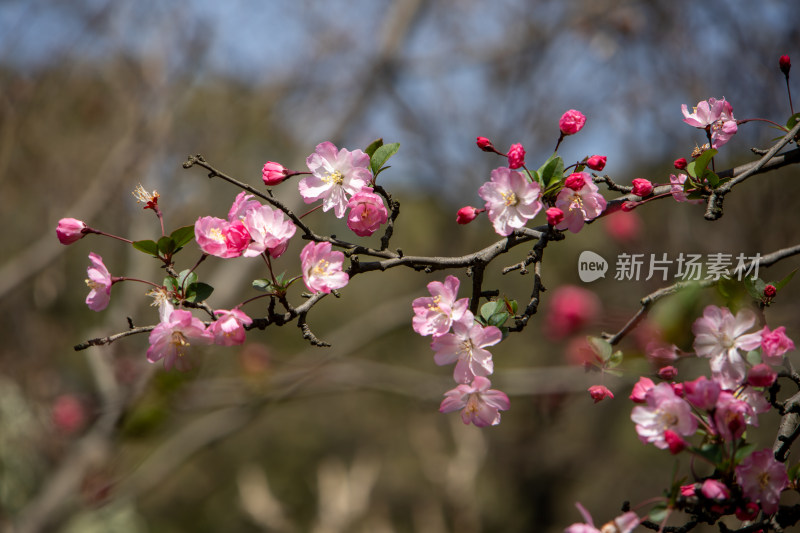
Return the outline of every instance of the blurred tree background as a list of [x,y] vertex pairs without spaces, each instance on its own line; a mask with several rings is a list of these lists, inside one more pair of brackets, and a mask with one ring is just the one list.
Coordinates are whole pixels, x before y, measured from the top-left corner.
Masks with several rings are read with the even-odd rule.
[[[497,239],[485,218],[463,227],[453,221],[459,206],[480,204],[477,189],[503,160],[475,149],[475,136],[489,136],[501,150],[516,141],[525,144],[529,166],[536,169],[556,145],[560,113],[575,107],[588,117],[587,127],[560,149],[567,162],[597,153],[609,156],[605,172],[621,183],[639,177],[667,183],[674,158],[687,157],[704,136],[681,121],[680,105],[726,96],[738,119],[763,117],[784,123],[790,112],[777,62],[780,54],[798,56],[800,4],[785,1],[545,0],[214,1],[6,0],[0,3],[0,177],[4,256],[0,264],[0,479],[0,525],[11,531],[204,531],[425,532],[558,531],[580,519],[573,502],[582,501],[600,524],[616,515],[623,500],[660,495],[671,479],[673,459],[636,439],[627,396],[636,374],[652,372],[642,355],[644,334],[625,341],[629,374],[605,381],[618,397],[594,406],[585,390],[599,379],[567,364],[576,337],[619,329],[637,310],[638,299],[667,283],[613,280],[613,264],[617,253],[767,253],[793,244],[800,204],[798,170],[790,167],[749,181],[728,197],[725,216],[713,225],[702,219],[703,208],[666,200],[600,221],[548,248],[543,273],[547,288],[580,283],[575,266],[581,250],[592,249],[613,263],[606,279],[592,283],[603,311],[572,338],[553,338],[545,328],[549,291],[528,329],[496,346],[493,385],[509,393],[512,405],[499,427],[478,430],[436,410],[443,392],[453,387],[449,369],[434,366],[429,341],[410,330],[411,300],[426,293],[425,284],[445,277],[398,269],[356,277],[339,299],[327,298],[308,316],[312,329],[332,348],[311,348],[294,326],[252,332],[243,348],[196,350],[195,369],[184,375],[147,364],[145,335],[76,353],[71,346],[85,340],[158,320],[140,283],[115,284],[110,307],[99,314],[85,308],[85,270],[90,250],[102,255],[111,273],[160,281],[162,273],[146,255],[94,235],[68,248],[57,243],[54,228],[61,217],[76,217],[99,229],[137,240],[158,237],[157,220],[130,195],[137,184],[159,191],[168,231],[207,215],[224,216],[238,190],[181,165],[188,154],[202,153],[211,164],[257,187],[263,162],[273,159],[298,170],[319,141],[362,150],[376,137],[402,144],[382,182],[403,204],[392,246],[416,255],[463,255]],[[705,304],[724,302],[712,289],[679,295],[657,305],[647,331],[690,351],[690,326]],[[252,295],[250,280],[264,275],[257,260],[210,260],[197,273],[216,288],[211,304],[226,309]],[[777,132],[753,122],[741,128],[717,159],[718,170],[753,160],[750,147],[765,148]],[[493,269],[488,285],[526,303],[532,278],[498,271],[524,258],[521,247]],[[796,288],[790,287],[768,312],[768,320],[800,339]],[[317,211],[306,219],[317,230],[357,240],[334,218]],[[299,239],[276,266],[295,276],[299,271]],[[275,190],[294,209],[305,211],[292,183]],[[777,280],[798,266],[793,258],[761,274]],[[704,367],[685,364],[678,379],[693,379]],[[764,420],[764,446],[770,446],[775,420]],[[192,243],[181,259],[189,269],[196,251]]]

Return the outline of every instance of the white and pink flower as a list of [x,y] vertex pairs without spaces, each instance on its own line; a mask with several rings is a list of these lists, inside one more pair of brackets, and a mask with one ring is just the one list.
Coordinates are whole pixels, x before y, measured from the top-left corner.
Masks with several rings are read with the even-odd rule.
[[85,301],[87,305],[91,310],[100,311],[106,308],[110,301],[110,295],[111,287],[114,282],[109,272],[103,262],[102,257],[92,252],[89,256],[91,264],[87,269],[88,280],[86,279],[87,286],[91,289]]
[[86,230],[88,227],[84,222],[73,218],[63,218],[59,220],[56,230],[58,239],[61,244],[68,245],[78,241],[86,235]]
[[498,390],[490,389],[491,383],[488,378],[481,376],[476,376],[473,382],[469,384],[462,384],[447,392],[440,406],[440,412],[445,413],[461,410],[461,417],[464,424],[472,423],[479,428],[499,424],[501,417],[499,411],[509,410],[510,403],[506,394]]
[[226,346],[239,345],[244,343],[246,336],[245,326],[253,323],[252,319],[245,313],[238,309],[233,309],[229,310],[216,310],[217,319],[210,325],[208,329],[213,336],[214,344]]
[[303,249],[300,254],[303,279],[306,286],[312,293],[329,293],[333,290],[346,286],[349,280],[349,275],[342,270],[344,254],[338,251],[332,251],[332,245],[328,242],[315,243],[310,241]]
[[460,281],[454,276],[447,276],[444,282],[435,281],[428,283],[427,287],[431,297],[421,297],[416,299],[411,303],[415,315],[412,320],[412,328],[419,334],[423,336],[431,335],[435,337],[446,334],[450,329],[454,321],[461,320],[467,310],[469,299],[465,298],[456,301]]
[[698,422],[693,415],[690,405],[683,399],[676,395],[672,386],[668,383],[663,382],[648,390],[645,397],[646,405],[638,405],[632,410],[631,419],[636,425],[636,430],[640,440],[644,443],[652,443],[660,449],[666,449],[669,445],[665,438],[665,431],[670,430],[679,435],[686,436],[693,435],[697,428]]
[[724,389],[733,390],[745,380],[746,374],[746,364],[739,350],[746,352],[758,348],[761,344],[762,332],[746,333],[755,323],[756,319],[755,314],[748,309],[740,310],[735,317],[728,309],[714,306],[709,306],[705,308],[703,316],[694,322],[692,329],[695,336],[694,347],[696,355],[709,358],[713,377]]
[[244,217],[244,225],[248,229],[251,240],[242,255],[246,257],[256,256],[267,251],[271,257],[276,258],[283,254],[288,246],[289,241],[296,231],[296,226],[288,219],[282,211],[256,202],[257,206],[248,210]]
[[530,182],[521,172],[512,170],[506,167],[500,167],[491,171],[491,181],[484,183],[479,189],[478,194],[486,201],[485,206],[489,218],[498,234],[505,236],[510,235],[514,230],[522,227],[539,212],[542,207],[540,200],[540,188],[538,183]]
[[719,100],[711,98],[707,101],[700,101],[690,114],[687,107],[684,103],[681,108],[686,123],[697,128],[705,129],[711,133],[712,148],[718,148],[727,143],[730,139],[738,130],[737,121],[733,116],[731,104],[723,98]]
[[350,229],[359,236],[371,236],[380,226],[388,221],[388,212],[385,206],[383,199],[380,195],[374,193],[372,187],[363,187],[360,191],[353,195],[348,202],[347,206],[350,210],[347,220],[347,224]]
[[471,312],[467,311],[460,320],[453,322],[452,327],[453,332],[435,337],[430,347],[436,352],[434,358],[435,363],[440,366],[456,363],[453,375],[454,379],[457,383],[469,383],[477,376],[487,376],[493,372],[493,365],[492,354],[484,348],[498,344],[502,339],[502,332],[495,326],[484,327],[474,322],[474,318]]
[[213,340],[213,335],[208,331],[201,320],[193,316],[188,310],[173,310],[166,321],[162,322],[151,331],[149,337],[150,346],[147,351],[147,358],[149,362],[154,363],[163,359],[165,369],[169,370],[174,367],[184,372],[192,367],[186,356],[186,352],[191,343],[210,344]]
[[794,342],[786,335],[784,325],[770,331],[769,326],[765,326],[761,332],[761,339],[762,357],[765,362],[776,366],[782,364],[785,352],[795,349]]
[[742,488],[744,496],[754,502],[759,502],[764,513],[768,515],[773,514],[778,510],[778,504],[782,490],[788,485],[788,478],[785,465],[777,461],[769,448],[754,452],[742,461],[740,465],[736,467],[735,471],[737,482]]
[[598,188],[593,182],[590,175],[584,172],[570,174],[565,181],[565,185],[556,197],[555,207],[560,209],[564,214],[564,219],[554,227],[560,230],[567,229],[574,233],[580,232],[585,222],[590,221],[597,217],[605,210],[607,202],[599,192]]
[[311,203],[321,199],[324,212],[334,208],[334,213],[337,218],[343,218],[348,202],[348,195],[354,195],[367,185],[371,178],[369,155],[360,150],[350,151],[343,149],[339,150],[336,146],[329,142],[323,142],[318,145],[315,152],[308,157],[306,163],[312,175],[304,177],[299,183],[299,191],[306,203]]
[[617,517],[612,521],[604,525],[599,529],[594,526],[593,520],[590,514],[580,503],[575,503],[584,520],[584,523],[575,523],[565,529],[565,533],[630,533],[639,525],[640,521],[639,517],[633,512],[627,512]]

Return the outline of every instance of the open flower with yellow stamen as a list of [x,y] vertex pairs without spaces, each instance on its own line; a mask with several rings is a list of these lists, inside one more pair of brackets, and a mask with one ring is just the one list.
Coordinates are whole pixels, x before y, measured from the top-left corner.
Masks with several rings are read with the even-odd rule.
[[210,344],[213,340],[213,336],[206,328],[204,324],[200,319],[193,317],[190,311],[177,309],[171,312],[167,320],[163,321],[150,332],[149,340],[150,346],[147,351],[148,362],[154,363],[162,359],[164,360],[164,368],[169,371],[173,366],[182,371],[190,369],[191,365],[186,356],[186,352],[191,343]]
[[606,207],[607,203],[605,199],[598,191],[598,187],[594,184],[590,175],[584,172],[570,174],[565,181],[565,185],[557,195],[555,206],[564,213],[564,218],[554,228],[561,230],[567,229],[574,233],[579,232],[586,221],[590,221],[600,215]]
[[348,195],[352,196],[359,192],[370,181],[372,176],[369,169],[370,157],[361,150],[349,151],[345,149],[340,150],[330,142],[323,142],[317,146],[315,152],[307,158],[306,163],[312,175],[304,177],[299,183],[299,191],[307,204],[322,199],[324,212],[333,208],[336,218],[344,217],[348,202]]
[[486,202],[485,207],[496,232],[503,236],[508,236],[516,229],[521,228],[541,210],[540,189],[538,183],[530,182],[521,172],[512,170],[506,167],[499,167],[491,172],[491,181],[484,183],[479,189],[478,193]]
[[329,293],[333,290],[344,287],[349,282],[349,275],[342,270],[344,254],[338,251],[331,251],[331,243],[327,242],[318,243],[310,242],[303,249],[300,255],[302,266],[303,279],[306,286],[311,292],[318,292]]

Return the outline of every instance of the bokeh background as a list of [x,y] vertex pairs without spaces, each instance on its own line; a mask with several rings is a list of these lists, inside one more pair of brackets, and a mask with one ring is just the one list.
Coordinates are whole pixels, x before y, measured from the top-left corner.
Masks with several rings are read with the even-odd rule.
[[[664,200],[598,222],[546,249],[543,305],[526,330],[495,347],[494,385],[510,394],[512,406],[498,427],[479,430],[437,410],[443,392],[453,387],[449,369],[434,366],[429,341],[410,330],[411,302],[445,274],[396,270],[356,277],[339,299],[327,298],[308,315],[311,328],[332,348],[309,347],[294,326],[252,332],[243,348],[196,350],[194,371],[181,375],[147,363],[145,335],[76,353],[74,344],[158,319],[140,283],[115,284],[110,307],[99,314],[85,308],[85,270],[90,250],[102,255],[112,274],[161,281],[159,266],[128,246],[95,235],[66,248],[55,239],[56,222],[67,215],[133,240],[158,237],[158,221],[130,195],[138,184],[158,190],[168,229],[191,224],[201,215],[224,216],[238,190],[181,165],[188,154],[201,154],[219,169],[259,187],[262,163],[270,159],[298,169],[320,141],[362,149],[379,136],[402,147],[380,180],[403,203],[392,246],[414,255],[463,255],[496,240],[485,217],[465,227],[454,224],[458,207],[481,202],[476,190],[504,160],[475,149],[475,136],[489,136],[500,149],[521,141],[535,169],[556,146],[559,115],[573,107],[585,113],[588,125],[559,150],[568,162],[593,154],[608,155],[607,173],[622,184],[640,176],[667,183],[674,158],[687,157],[704,136],[683,123],[679,105],[725,96],[739,119],[761,117],[783,123],[790,113],[778,56],[798,57],[800,3],[780,1],[598,0],[552,1],[497,0],[257,1],[3,0],[0,4],[0,212],[3,254],[0,270],[0,526],[10,531],[86,531],[555,532],[580,519],[573,502],[582,501],[599,524],[616,516],[623,501],[659,496],[670,481],[676,460],[636,439],[627,396],[637,375],[654,371],[642,354],[645,342],[659,338],[690,351],[692,322],[708,303],[727,303],[715,290],[691,291],[659,303],[647,324],[623,343],[627,363],[623,378],[601,377],[569,364],[583,335],[617,331],[636,312],[639,299],[667,282],[613,280],[618,253],[767,253],[796,243],[799,171],[791,167],[750,180],[727,198],[725,217],[712,224],[702,219],[703,208]],[[226,309],[253,294],[249,281],[265,275],[258,260],[207,260],[197,273],[216,288],[210,304]],[[559,337],[546,320],[557,286],[576,285],[596,293],[598,308],[577,331]],[[751,122],[717,156],[718,170],[753,160],[750,147],[766,148],[777,133],[765,125]],[[533,279],[498,271],[525,258],[522,247],[493,265],[486,284],[525,304]],[[768,321],[799,339],[797,289],[790,285],[768,312]],[[590,248],[613,264],[606,278],[587,286],[577,279],[577,256]],[[318,211],[306,219],[320,231],[356,238],[341,223]],[[602,380],[617,399],[593,405],[585,389]],[[276,268],[296,275],[301,242],[294,242]],[[791,258],[761,274],[766,279],[780,279],[799,265]],[[304,208],[292,183],[274,189],[292,208]],[[687,359],[678,378],[692,379],[705,369]],[[762,444],[770,447],[775,420],[764,417]],[[178,267],[190,268],[199,251],[190,243]],[[678,475],[689,475],[687,459],[680,459]]]

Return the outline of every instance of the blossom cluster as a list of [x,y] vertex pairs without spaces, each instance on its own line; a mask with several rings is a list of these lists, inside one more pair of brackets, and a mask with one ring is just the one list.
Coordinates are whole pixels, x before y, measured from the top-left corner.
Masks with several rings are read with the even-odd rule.
[[[744,447],[747,426],[757,427],[759,415],[771,409],[766,393],[777,377],[776,367],[781,367],[786,353],[794,348],[794,342],[786,336],[784,328],[753,330],[756,320],[755,313],[745,308],[734,315],[729,309],[709,305],[693,326],[695,355],[709,360],[710,379],[703,375],[691,381],[654,383],[650,378],[641,377],[634,387],[630,397],[637,405],[630,414],[640,440],[675,454],[687,450],[705,459],[714,456],[715,475],[698,482],[699,492],[716,513],[747,516],[753,505],[768,515],[777,512],[781,491],[789,484],[785,466],[777,461],[769,449],[754,452],[744,457],[734,453]],[[693,484],[681,488],[684,496],[696,496]],[[687,439],[699,435],[700,442],[693,446]],[[668,367],[674,370],[663,377],[669,379],[678,374],[674,367]],[[713,449],[718,451],[716,457],[708,451]]]
[[453,378],[459,385],[446,393],[440,407],[441,412],[446,413],[460,410],[464,424],[472,423],[479,427],[499,424],[501,416],[499,411],[509,410],[509,401],[506,394],[498,390],[490,389],[491,383],[487,376],[494,372],[492,354],[485,348],[498,344],[502,339],[502,332],[495,326],[484,326],[477,322],[469,307],[469,298],[456,299],[460,281],[454,276],[447,276],[444,282],[433,281],[427,285],[430,296],[415,299],[412,304],[413,311],[412,328],[421,335],[434,337],[430,347],[435,351],[434,362],[440,366],[455,363]]

